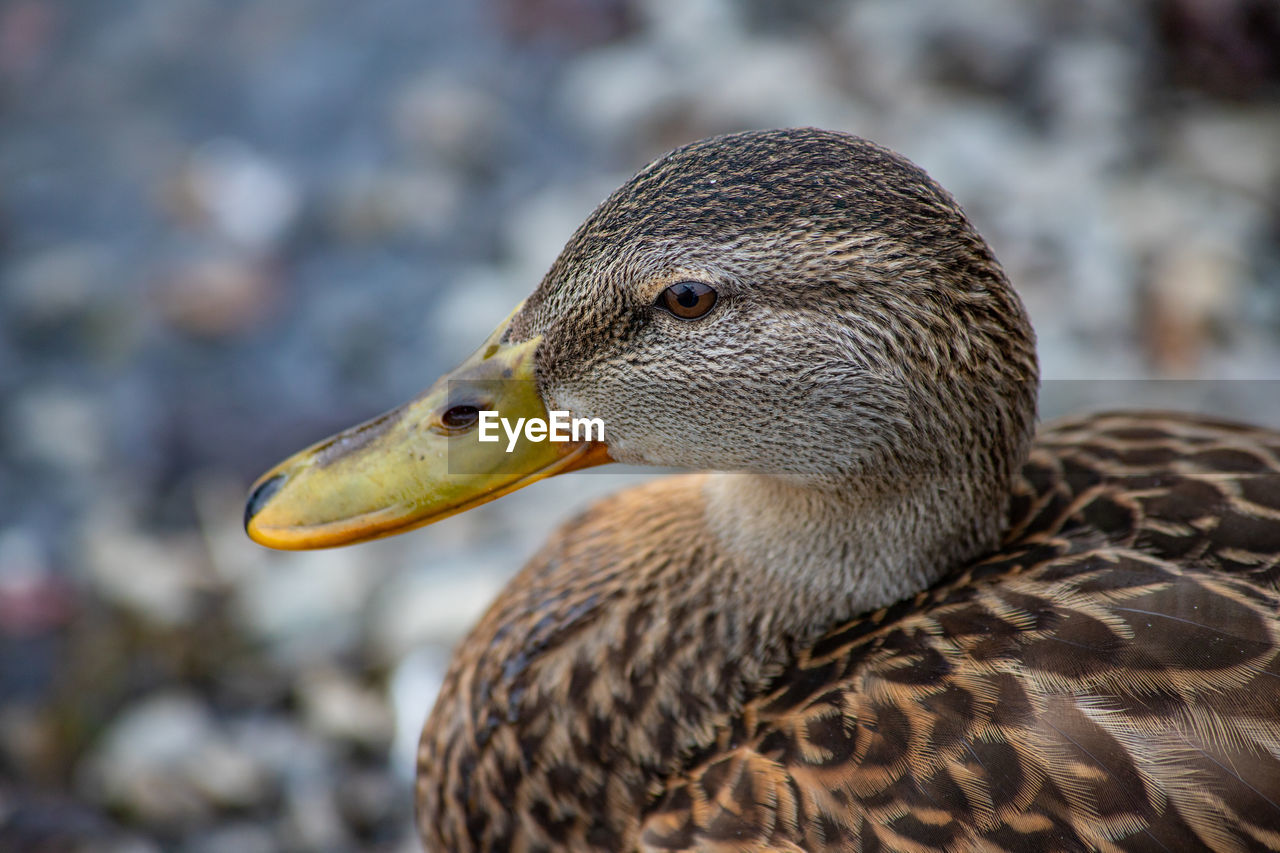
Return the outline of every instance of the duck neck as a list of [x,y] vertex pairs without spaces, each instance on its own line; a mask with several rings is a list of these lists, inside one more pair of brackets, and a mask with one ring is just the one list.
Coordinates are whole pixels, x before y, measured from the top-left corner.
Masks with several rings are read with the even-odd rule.
[[766,474],[720,473],[707,476],[704,487],[708,525],[731,560],[768,582],[776,594],[768,603],[778,621],[789,626],[788,633],[802,642],[813,640],[835,622],[895,603],[932,585],[949,572],[995,547],[1005,523],[1005,502],[996,489],[973,489],[968,478],[922,478],[872,482],[855,479],[839,484],[808,484]]
[[781,673],[790,659],[836,623],[917,592],[984,548],[970,528],[980,513],[963,513],[966,477],[945,489],[919,485],[894,492],[874,491],[866,481],[818,488],[763,475],[699,474],[657,480],[603,501],[578,518],[515,578],[462,645],[421,740],[418,820],[428,849],[633,849],[643,811],[687,758],[714,743],[722,725]]

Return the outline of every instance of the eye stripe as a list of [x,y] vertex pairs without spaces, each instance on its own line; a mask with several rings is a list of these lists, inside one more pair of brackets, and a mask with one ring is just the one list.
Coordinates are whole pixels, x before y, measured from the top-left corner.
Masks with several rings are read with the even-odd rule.
[[707,314],[717,302],[717,294],[714,288],[702,282],[694,281],[682,281],[668,286],[659,294],[656,304],[678,318],[688,320],[697,319]]

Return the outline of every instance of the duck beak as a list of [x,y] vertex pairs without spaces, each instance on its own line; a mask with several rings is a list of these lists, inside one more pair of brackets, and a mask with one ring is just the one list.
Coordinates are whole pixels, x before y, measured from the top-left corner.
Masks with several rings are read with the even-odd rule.
[[[503,342],[511,316],[474,355],[419,397],[398,408],[301,451],[267,472],[254,484],[246,505],[245,525],[248,535],[260,544],[279,549],[311,549],[354,543],[391,535],[454,515],[550,476],[610,462],[600,434],[592,441],[580,431],[578,440],[531,440],[523,429],[515,439],[507,430],[521,418],[551,421],[534,379],[533,357],[541,337],[518,343]],[[481,411],[496,412],[484,430],[478,416]]]

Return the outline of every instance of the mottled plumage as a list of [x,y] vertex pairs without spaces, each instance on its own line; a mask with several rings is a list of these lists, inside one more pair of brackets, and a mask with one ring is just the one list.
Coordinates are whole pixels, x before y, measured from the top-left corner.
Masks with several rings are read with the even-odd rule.
[[1012,527],[1000,551],[914,599],[837,627],[800,653],[762,693],[720,725],[716,742],[669,780],[659,804],[646,808],[640,847],[647,850],[920,850],[1255,850],[1280,848],[1280,594],[1280,434],[1179,415],[1111,414],[1060,422],[1042,434],[1016,488]]
[[[432,725],[424,737],[419,816],[425,836],[445,848],[526,849],[763,850],[1243,850],[1280,848],[1280,476],[1280,433],[1172,414],[1108,414],[1059,422],[1042,432],[1014,489],[1010,532],[997,552],[911,599],[837,626],[801,649],[771,635],[767,613],[742,625],[720,608],[753,584],[709,553],[688,515],[670,512],[696,492],[695,477],[665,479],[605,501],[566,527],[526,568],[461,649],[435,715],[467,726],[465,736]],[[724,634],[743,631],[753,655],[725,654],[745,639]],[[504,641],[517,632],[519,653]]]
[[[910,163],[858,139],[808,130],[713,139],[667,155],[610,197],[582,227],[510,328],[515,339],[541,334],[538,380],[547,400],[607,420],[615,459],[754,472],[666,479],[604,501],[564,528],[516,578],[460,649],[422,740],[419,825],[431,849],[860,850],[1280,849],[1280,593],[1280,434],[1173,415],[1108,415],[1047,428],[1025,460],[1036,373],[1025,316],[994,259],[950,198]],[[673,279],[710,280],[727,301],[718,324],[664,323],[646,305]]]
[[[499,371],[508,359],[529,368],[544,406],[604,420],[610,458],[708,471],[661,479],[601,501],[563,527],[514,579],[460,646],[422,737],[417,788],[419,826],[428,850],[865,851],[1280,850],[1280,432],[1173,414],[1108,414],[1063,421],[1034,433],[1037,374],[1033,336],[1023,308],[989,249],[950,196],[909,161],[857,137],[809,129],[749,133],[701,141],[658,159],[606,200],[577,231],[534,294],[464,371]],[[367,499],[364,430],[337,438],[357,475],[317,473],[325,444],[267,474],[249,505],[250,532],[292,546],[375,535],[486,500],[485,488],[509,490],[510,477],[468,493],[421,474],[443,497],[421,506]],[[691,321],[661,309],[660,293],[688,280],[717,291],[714,309]],[[396,411],[378,430],[405,432],[408,417],[440,422],[421,405]],[[529,478],[561,470],[539,456]],[[332,482],[337,502],[315,498]]]

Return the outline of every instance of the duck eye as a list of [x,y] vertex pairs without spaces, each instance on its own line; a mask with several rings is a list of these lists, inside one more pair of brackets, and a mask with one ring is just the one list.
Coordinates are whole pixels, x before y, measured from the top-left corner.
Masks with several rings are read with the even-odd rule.
[[717,294],[714,288],[704,283],[696,281],[683,281],[669,286],[660,293],[656,304],[679,318],[688,320],[702,317],[713,308],[717,300]]

